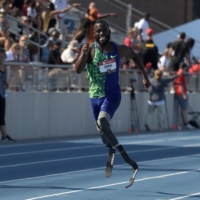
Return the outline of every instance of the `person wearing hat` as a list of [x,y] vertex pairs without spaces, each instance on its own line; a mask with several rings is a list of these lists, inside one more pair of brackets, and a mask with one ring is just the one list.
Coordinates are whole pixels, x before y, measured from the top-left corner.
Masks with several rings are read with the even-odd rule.
[[188,45],[186,44],[184,40],[185,40],[186,34],[183,32],[178,35],[178,40],[173,43],[172,43],[171,47],[169,51],[169,54],[171,58],[171,60],[169,64],[169,69],[172,71],[178,71],[179,69],[180,64],[184,61],[184,58],[186,58],[188,65],[191,66],[190,54]]
[[141,56],[145,66],[148,62],[152,63],[152,69],[156,70],[158,67],[157,68],[158,56],[158,49],[154,42],[152,36],[153,38],[153,29],[149,28],[146,30],[147,36],[147,40],[145,41],[144,42],[141,49]]
[[150,119],[152,119],[152,116],[157,109],[158,128],[160,131],[164,129],[165,129],[165,120],[164,113],[165,97],[164,90],[167,85],[179,76],[171,77],[173,78],[162,79],[163,73],[161,70],[158,69],[154,71],[154,76],[151,80],[150,78],[151,85],[148,90],[149,94],[148,106],[148,110],[145,121],[145,127],[147,131],[150,131],[151,129],[150,124],[152,124],[152,122],[150,122]]
[[69,44],[67,49],[66,49],[62,52],[61,57],[62,62],[74,65],[79,55],[79,45],[77,40],[72,40]]

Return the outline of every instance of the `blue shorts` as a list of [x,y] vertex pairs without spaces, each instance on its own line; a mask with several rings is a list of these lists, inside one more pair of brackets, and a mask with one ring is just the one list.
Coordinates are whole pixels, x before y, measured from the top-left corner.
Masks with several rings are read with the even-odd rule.
[[179,104],[182,110],[183,109],[187,109],[188,107],[188,100],[185,99],[181,96],[176,96],[176,99]]
[[110,95],[109,95],[105,97],[99,98],[91,98],[90,101],[93,113],[94,119],[97,121],[99,114],[102,111],[106,112],[110,115],[110,119],[112,118],[115,112],[119,106],[121,101],[121,93],[115,93]]

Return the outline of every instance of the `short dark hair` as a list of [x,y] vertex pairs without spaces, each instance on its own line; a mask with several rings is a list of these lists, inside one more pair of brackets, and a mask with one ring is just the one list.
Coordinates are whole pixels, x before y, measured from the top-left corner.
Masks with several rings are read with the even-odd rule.
[[186,36],[185,32],[181,32],[179,35],[179,39],[180,38],[184,40]]
[[108,22],[102,19],[98,20],[94,23],[97,24],[106,24],[108,27],[109,29],[109,25]]
[[188,38],[186,42],[191,49],[194,45],[195,44],[195,40],[192,38]]

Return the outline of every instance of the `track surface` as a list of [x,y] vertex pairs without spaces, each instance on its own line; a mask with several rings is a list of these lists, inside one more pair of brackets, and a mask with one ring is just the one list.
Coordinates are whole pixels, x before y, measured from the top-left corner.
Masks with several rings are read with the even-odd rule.
[[112,176],[109,178],[104,178],[104,173],[108,151],[101,142],[100,138],[74,139],[63,139],[35,141],[27,141],[12,143],[0,143],[0,200],[35,200],[39,199],[50,200],[125,200],[133,199],[140,200],[157,200],[200,199],[200,131],[193,131],[146,134],[119,136],[118,141],[123,144],[128,153],[139,165],[139,170],[134,183],[129,189],[125,188],[132,173],[131,167],[126,164],[118,153],[116,154]]

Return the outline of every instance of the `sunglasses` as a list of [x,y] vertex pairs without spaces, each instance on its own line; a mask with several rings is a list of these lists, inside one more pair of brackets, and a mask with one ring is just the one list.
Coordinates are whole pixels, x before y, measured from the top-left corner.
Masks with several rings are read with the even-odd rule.
[[18,47],[14,47],[14,49],[19,50],[21,49]]

